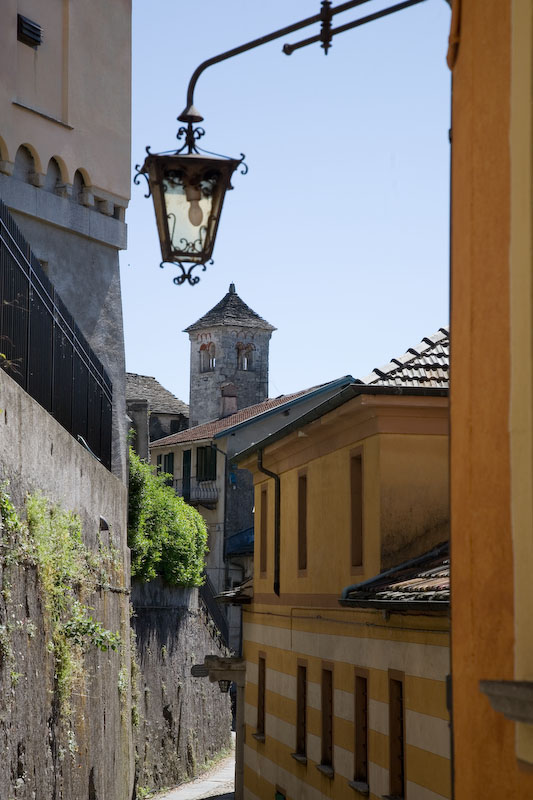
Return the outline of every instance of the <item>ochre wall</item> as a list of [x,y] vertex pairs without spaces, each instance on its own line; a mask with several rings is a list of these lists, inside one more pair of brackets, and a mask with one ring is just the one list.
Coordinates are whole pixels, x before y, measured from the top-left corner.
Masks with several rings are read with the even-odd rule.
[[[281,476],[281,557],[280,570],[281,602],[336,605],[341,587],[368,579],[384,569],[427,551],[448,538],[448,465],[447,402],[445,398],[425,398],[426,409],[418,408],[416,419],[410,415],[412,398],[395,398],[376,401],[369,419],[364,399],[356,398],[325,418],[307,426],[303,437],[293,434],[265,452],[264,465]],[[254,578],[254,596],[262,601],[272,591],[274,556],[274,482],[258,471],[254,463],[250,462],[256,482],[255,563],[259,565],[261,488],[268,483],[267,571],[263,576],[257,569]],[[361,452],[363,460],[363,568],[351,568],[350,459],[354,451]],[[298,571],[298,477],[303,471],[307,476],[307,571]],[[431,426],[418,429],[425,413]],[[332,557],[332,536],[335,541],[335,553]]]
[[452,220],[451,491],[452,559],[452,649],[456,800],[501,797],[502,787],[508,797],[524,798],[533,796],[533,775],[517,763],[514,724],[492,710],[478,686],[481,679],[513,680],[514,676],[514,603],[509,424],[510,408],[510,303],[509,264],[511,207],[510,141],[512,0],[462,0],[458,54],[453,73]]
[[[3,113],[0,123],[0,160],[13,162],[19,145],[28,144],[34,155],[36,172],[45,174],[50,157],[58,157],[64,183],[72,183],[75,171],[80,168],[87,184],[100,189],[107,195],[127,200],[130,194],[130,161],[126,154],[130,152],[131,80],[131,0],[92,0],[86,3],[73,3],[66,0],[26,0],[22,7],[13,0],[2,3],[2,24],[0,28],[0,107]],[[35,49],[17,41],[17,10],[42,26],[43,43]]]

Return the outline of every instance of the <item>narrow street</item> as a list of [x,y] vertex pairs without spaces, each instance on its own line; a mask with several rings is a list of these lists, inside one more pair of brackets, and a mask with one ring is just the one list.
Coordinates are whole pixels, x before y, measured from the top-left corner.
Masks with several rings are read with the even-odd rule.
[[155,795],[152,800],[234,800],[235,755],[233,742],[232,752],[199,778],[174,789]]

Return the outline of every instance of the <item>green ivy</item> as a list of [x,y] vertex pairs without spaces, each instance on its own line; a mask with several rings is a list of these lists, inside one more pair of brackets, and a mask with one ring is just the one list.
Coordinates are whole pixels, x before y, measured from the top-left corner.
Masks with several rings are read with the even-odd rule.
[[202,577],[207,549],[207,528],[202,516],[175,493],[171,486],[167,485],[168,475],[155,475],[151,465],[140,459],[130,446],[129,500],[128,521],[128,543],[131,549],[132,560],[131,567],[132,575],[146,582],[160,575],[171,584],[185,586],[198,586],[202,584]]
[[[102,579],[109,577],[108,570],[117,564],[115,553],[107,550],[99,543],[98,554],[93,553],[83,544],[80,518],[51,503],[40,494],[28,495],[26,502],[27,521],[21,520],[12,504],[4,484],[0,488],[0,541],[5,581],[9,567],[14,564],[35,565],[49,627],[48,649],[54,656],[55,691],[61,716],[68,718],[71,712],[70,701],[75,682],[83,675],[85,651],[92,646],[104,651],[117,649],[121,642],[119,634],[108,630],[90,615],[91,608],[81,602],[80,598],[102,588]],[[10,632],[6,625],[0,631],[0,660],[11,663],[8,637]]]

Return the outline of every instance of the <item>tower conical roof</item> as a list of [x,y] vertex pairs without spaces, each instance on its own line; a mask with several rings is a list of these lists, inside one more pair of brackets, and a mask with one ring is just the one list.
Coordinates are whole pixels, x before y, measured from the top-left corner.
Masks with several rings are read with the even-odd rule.
[[269,331],[273,331],[277,329],[261,317],[246,304],[238,295],[235,289],[235,285],[231,283],[227,294],[215,306],[196,322],[184,329],[184,332],[192,332],[204,328],[225,325],[236,325],[242,327],[254,328]]

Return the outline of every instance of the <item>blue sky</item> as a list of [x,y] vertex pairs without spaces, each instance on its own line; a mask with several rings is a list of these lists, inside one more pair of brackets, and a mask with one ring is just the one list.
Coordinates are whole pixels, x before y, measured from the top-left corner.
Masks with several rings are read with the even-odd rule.
[[[233,281],[241,298],[278,329],[272,336],[270,355],[270,396],[277,396],[347,374],[361,377],[448,323],[448,287],[450,74],[445,62],[450,12],[445,0],[428,0],[417,6],[337,36],[327,57],[317,44],[285,57],[281,46],[319,32],[317,25],[207,69],[198,82],[194,102],[205,118],[204,148],[236,157],[245,152],[250,173],[236,176],[225,201],[213,259],[197,286],[174,286],[175,267],[158,268],[161,259],[151,199],[144,199],[144,187],[134,185],[127,217],[129,246],[121,257],[127,370],[153,376],[186,402],[189,389],[189,339],[182,331],[218,302]],[[134,0],[132,165],[143,161],[146,144],[156,151],[173,149],[190,74],[204,59],[318,12],[319,0],[271,0],[267,3],[209,0],[184,3],[168,0]],[[334,17],[338,25],[393,3],[373,0],[360,8]]]

